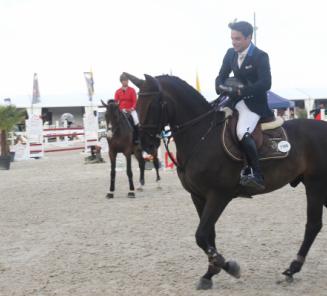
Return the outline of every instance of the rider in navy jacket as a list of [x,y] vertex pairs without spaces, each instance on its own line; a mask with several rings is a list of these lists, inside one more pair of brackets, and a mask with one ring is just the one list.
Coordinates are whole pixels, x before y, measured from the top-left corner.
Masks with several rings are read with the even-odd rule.
[[[253,26],[247,22],[241,21],[232,23],[230,25],[233,48],[228,49],[223,61],[218,77],[216,79],[216,90],[218,94],[228,89],[227,93],[232,97],[237,98],[235,101],[235,109],[238,110],[239,117],[236,129],[238,138],[240,142],[242,149],[245,154],[251,173],[242,176],[240,181],[241,185],[254,188],[261,191],[265,188],[263,175],[259,165],[257,149],[254,140],[251,135],[257,124],[260,119],[273,116],[273,113],[268,106],[267,99],[267,92],[271,86],[271,74],[268,54],[256,47],[252,42]],[[231,72],[243,85],[239,87],[227,88],[223,85]]]
[[230,48],[225,55],[222,66],[216,80],[216,90],[219,95],[221,92],[218,85],[223,85],[225,81],[229,76],[232,71],[234,76],[244,84],[244,88],[241,89],[239,98],[242,98],[249,109],[264,118],[273,116],[274,114],[268,106],[267,99],[267,92],[271,86],[271,74],[268,54],[261,50],[252,43],[251,43],[246,56],[240,68],[238,66],[238,54],[234,48]]

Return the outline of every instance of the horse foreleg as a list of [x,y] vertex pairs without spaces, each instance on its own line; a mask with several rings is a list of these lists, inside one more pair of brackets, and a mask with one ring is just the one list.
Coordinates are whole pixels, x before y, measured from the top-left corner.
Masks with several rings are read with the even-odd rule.
[[111,164],[110,184],[110,192],[107,193],[106,197],[108,198],[112,198],[114,197],[115,185],[116,167],[116,158],[117,154],[118,153],[114,152],[110,149],[109,156]]
[[296,259],[292,261],[288,269],[282,273],[287,276],[287,281],[292,281],[294,274],[300,271],[305,261],[305,259],[317,235],[320,231],[322,227],[322,217],[324,198],[324,190],[319,189],[322,187],[306,184],[307,202],[307,223],[306,223],[304,239],[297,255]]
[[131,165],[131,155],[127,155],[126,157],[127,165],[126,172],[128,177],[129,185],[130,192],[128,193],[128,197],[135,197],[135,195],[134,190],[135,190],[133,182],[133,175]]
[[145,176],[144,178],[145,170],[145,161],[142,154],[142,150],[138,149],[134,152],[134,154],[138,162],[140,171],[140,178],[139,180],[141,187],[138,188],[138,190],[142,190],[142,186],[144,186],[145,182]]
[[[198,212],[200,216],[200,222],[196,234],[196,241],[199,247],[202,248],[208,257],[209,264],[207,272],[202,276],[198,284],[197,289],[210,289],[212,286],[212,277],[217,274],[223,269],[227,272],[235,277],[240,278],[240,269],[238,264],[234,261],[226,262],[224,258],[217,250],[215,244],[215,224],[230,200],[228,199],[220,199],[216,196],[208,196],[205,204],[201,206],[201,203],[196,204],[195,200],[195,196],[192,196],[194,202],[196,206]],[[201,207],[203,208],[201,212]]]
[[156,180],[157,182],[160,181],[161,177],[160,179],[159,170],[159,160],[157,156],[158,155],[155,155],[153,161],[154,166],[156,171]]
[[141,158],[139,162],[140,175],[140,179],[139,181],[142,187],[143,185],[144,187],[145,181],[145,175],[144,177],[145,171],[145,161],[142,156],[141,154]]

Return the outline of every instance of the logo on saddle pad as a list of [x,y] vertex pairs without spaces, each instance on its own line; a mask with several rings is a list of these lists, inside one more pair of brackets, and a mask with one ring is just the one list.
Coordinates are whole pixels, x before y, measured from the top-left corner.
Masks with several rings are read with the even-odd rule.
[[[270,129],[264,130],[261,129],[260,125],[258,125],[252,135],[254,137],[258,150],[259,160],[278,159],[285,158],[287,157],[291,148],[291,144],[288,142],[288,138],[285,129],[281,126]],[[244,156],[237,139],[235,130],[236,128],[237,119],[233,116],[226,120],[222,134],[222,140],[223,146],[226,152],[233,160],[240,161],[244,161]]]
[[284,153],[288,152],[289,150],[290,152],[291,147],[290,143],[287,141],[280,141],[277,146],[279,151],[283,152]]

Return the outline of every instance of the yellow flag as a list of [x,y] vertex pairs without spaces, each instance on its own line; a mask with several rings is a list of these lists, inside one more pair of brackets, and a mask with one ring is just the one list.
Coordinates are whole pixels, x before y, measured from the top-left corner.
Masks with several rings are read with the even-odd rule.
[[196,88],[198,92],[201,92],[200,82],[198,72],[197,70],[196,75]]

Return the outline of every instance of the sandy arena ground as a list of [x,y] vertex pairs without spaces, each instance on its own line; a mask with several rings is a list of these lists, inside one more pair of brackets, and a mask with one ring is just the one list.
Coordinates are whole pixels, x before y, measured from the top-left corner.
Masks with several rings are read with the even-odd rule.
[[[10,171],[0,171],[0,295],[84,295],[144,295],[148,296],[167,295],[251,295],[327,295],[327,230],[323,228],[310,252],[302,271],[291,284],[277,283],[284,278],[281,274],[295,256],[303,237],[306,213],[304,189],[302,185],[295,189],[288,186],[273,193],[249,199],[237,199],[230,204],[217,225],[217,244],[226,259],[236,259],[242,267],[242,277],[238,281],[223,272],[214,278],[214,288],[209,291],[197,291],[194,286],[207,269],[207,256],[196,246],[194,235],[199,220],[189,195],[182,188],[175,172],[161,170],[162,180],[160,190],[156,186],[154,172],[146,171],[147,185],[143,192],[138,192],[135,200],[126,197],[128,191],[127,178],[124,171],[117,172],[117,195],[112,201],[105,198],[109,180],[109,163],[84,165],[84,156],[77,152],[71,153],[46,155],[46,159],[14,162]],[[134,168],[134,177],[138,177],[138,171]]]

